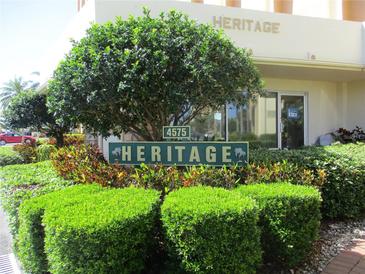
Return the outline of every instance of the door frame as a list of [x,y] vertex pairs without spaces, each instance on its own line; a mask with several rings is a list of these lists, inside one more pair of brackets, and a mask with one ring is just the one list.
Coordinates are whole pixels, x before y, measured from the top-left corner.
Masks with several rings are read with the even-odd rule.
[[304,107],[304,145],[306,146],[309,144],[308,139],[308,93],[306,92],[300,92],[282,91],[278,91],[277,94],[277,132],[278,132],[277,136],[278,148],[282,150],[282,129],[283,127],[281,121],[281,112],[282,114],[281,105],[281,97],[284,96],[294,96],[303,97]]

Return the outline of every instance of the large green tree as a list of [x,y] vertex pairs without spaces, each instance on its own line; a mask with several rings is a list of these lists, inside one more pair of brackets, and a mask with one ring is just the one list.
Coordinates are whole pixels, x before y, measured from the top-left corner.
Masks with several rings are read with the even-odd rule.
[[34,128],[40,131],[47,131],[48,135],[55,137],[57,141],[57,146],[63,146],[63,135],[70,130],[70,124],[65,120],[61,123],[57,122],[52,114],[49,113],[46,103],[47,99],[47,94],[43,92],[39,92],[32,90],[28,91],[23,91],[13,97],[10,101],[4,113],[4,120],[7,127],[15,129],[22,128],[27,128],[29,127]]
[[114,23],[109,22],[103,25],[94,24],[86,31],[86,36],[78,42],[73,41],[73,47],[55,71],[49,86],[50,93],[49,108],[58,115],[59,120],[70,119],[74,122],[81,123],[90,130],[107,136],[111,133],[118,135],[124,132],[132,132],[146,140],[158,140],[162,138],[162,125],[183,125],[188,123],[202,110],[208,108],[216,109],[228,102],[242,104],[262,91],[262,84],[259,74],[252,61],[248,52],[235,46],[223,33],[206,24],[199,24],[179,12],[173,11],[153,18],[146,9],[143,17],[130,17],[126,21],[118,17]]

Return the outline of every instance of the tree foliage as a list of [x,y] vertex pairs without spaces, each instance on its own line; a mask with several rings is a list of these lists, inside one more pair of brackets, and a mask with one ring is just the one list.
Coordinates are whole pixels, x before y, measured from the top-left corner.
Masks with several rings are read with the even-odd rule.
[[67,119],[81,123],[88,129],[106,136],[112,133],[118,135],[124,132],[132,132],[146,140],[161,140],[163,125],[186,125],[202,110],[208,108],[216,109],[227,102],[242,104],[262,91],[262,84],[259,74],[252,61],[248,52],[235,46],[223,33],[206,24],[199,24],[179,12],[171,11],[153,18],[146,9],[143,17],[129,17],[126,21],[118,17],[114,23],[109,22],[103,25],[93,24],[87,31],[86,36],[78,42],[73,41],[73,47],[55,71],[49,86],[50,91],[49,106],[60,120]]
[[10,128],[24,128],[31,127],[41,131],[47,131],[49,135],[55,137],[59,146],[63,146],[63,134],[69,131],[70,126],[68,122],[60,123],[56,122],[54,116],[48,112],[48,108],[46,104],[48,94],[39,92],[32,90],[28,91],[23,91],[13,97],[10,101],[4,113],[5,124]]

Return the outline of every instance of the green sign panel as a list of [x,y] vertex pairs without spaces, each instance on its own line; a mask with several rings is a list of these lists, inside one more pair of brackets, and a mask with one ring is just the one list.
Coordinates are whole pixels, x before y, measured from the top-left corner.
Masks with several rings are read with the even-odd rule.
[[125,142],[123,143],[109,143],[109,161],[112,163],[119,163],[125,165],[138,165],[143,163],[148,164],[179,165],[179,166],[192,165],[197,165],[201,164],[214,166],[231,165],[237,164],[240,165],[244,165],[248,163],[248,142],[189,142],[185,143],[179,142]]
[[163,139],[175,139],[186,138],[190,138],[191,132],[191,127],[189,126],[164,126],[163,129]]

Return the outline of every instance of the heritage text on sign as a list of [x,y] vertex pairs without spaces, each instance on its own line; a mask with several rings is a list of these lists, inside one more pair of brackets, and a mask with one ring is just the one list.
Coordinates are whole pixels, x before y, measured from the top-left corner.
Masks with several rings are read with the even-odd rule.
[[192,165],[197,165],[201,164],[214,166],[231,165],[237,164],[240,165],[244,165],[248,163],[248,142],[189,142],[185,143],[179,142],[124,142],[122,143],[109,143],[109,161],[112,163],[117,163],[125,165],[138,165],[143,163],[148,164],[179,165],[179,166]]

